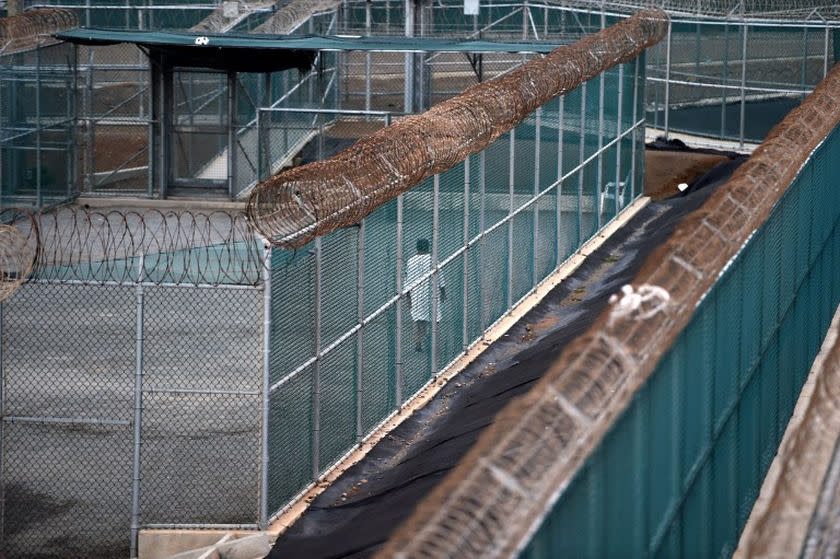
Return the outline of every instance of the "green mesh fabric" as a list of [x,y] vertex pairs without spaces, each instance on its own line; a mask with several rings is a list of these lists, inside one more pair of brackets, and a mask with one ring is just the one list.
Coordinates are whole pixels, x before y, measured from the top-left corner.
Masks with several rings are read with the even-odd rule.
[[840,171],[836,155],[840,147],[840,130],[835,130],[814,154],[768,217],[697,308],[694,316],[637,395],[555,505],[521,556],[530,558],[566,556],[711,557],[731,555],[772,460],[799,393],[840,298],[840,194],[835,187]]

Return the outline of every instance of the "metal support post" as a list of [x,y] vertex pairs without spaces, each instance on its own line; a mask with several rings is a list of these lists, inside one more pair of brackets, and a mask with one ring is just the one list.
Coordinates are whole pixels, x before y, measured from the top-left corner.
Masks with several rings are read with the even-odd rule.
[[322,363],[321,344],[322,298],[322,237],[317,237],[314,241],[315,274],[314,289],[315,307],[314,312],[315,350],[314,375],[312,389],[312,480],[318,479],[320,472],[320,436],[321,386],[321,367]]
[[740,88],[740,112],[739,135],[739,148],[743,150],[744,142],[745,114],[746,92],[746,74],[747,52],[748,28],[747,24],[743,24],[742,55],[741,81]]
[[365,331],[364,322],[364,285],[365,277],[364,272],[365,252],[364,248],[365,240],[365,219],[362,219],[358,229],[357,252],[357,307],[356,312],[359,329],[356,335],[356,442],[361,443],[364,435],[363,428],[363,409],[364,381],[363,373],[364,355],[364,335]]
[[171,168],[170,135],[172,104],[172,87],[173,71],[162,62],[162,67],[160,73],[160,84],[159,99],[160,105],[158,117],[159,125],[159,140],[160,152],[156,159],[160,165],[159,174],[159,181],[160,197],[165,199],[168,194],[168,183],[172,172]]
[[618,82],[617,103],[618,107],[616,121],[617,121],[616,134],[618,138],[616,145],[615,184],[614,188],[615,208],[615,215],[617,216],[622,205],[619,200],[621,192],[621,148],[624,141],[622,137],[623,131],[623,102],[624,96],[623,85],[625,64],[620,64],[618,68]]
[[469,244],[470,200],[470,163],[471,159],[468,155],[464,162],[464,199],[462,241],[465,250],[463,255],[462,280],[462,351],[466,351],[469,343],[469,330],[468,326],[469,312],[469,260],[471,252],[471,248]]
[[585,116],[586,110],[587,82],[583,82],[581,86],[581,107],[579,135],[579,163],[581,167],[578,173],[577,219],[578,224],[577,229],[577,240],[576,245],[578,248],[581,244],[583,236],[582,204],[584,185],[584,177],[585,167],[582,163],[586,160],[585,153],[586,130],[585,126],[586,122]]
[[720,138],[724,140],[726,132],[726,115],[727,93],[729,61],[729,24],[727,21],[724,25],[724,54],[722,78],[722,82],[724,86],[721,90],[721,96],[722,100],[721,105],[721,119]]
[[597,147],[598,153],[596,165],[596,180],[595,197],[596,217],[595,215],[596,230],[601,228],[602,224],[602,211],[603,213],[602,201],[605,200],[603,189],[603,170],[604,116],[605,88],[605,74],[603,71],[599,76],[598,137],[598,142]]
[[824,49],[823,56],[824,54],[823,63],[823,79],[827,75],[829,64],[828,57],[829,59],[829,28],[827,25],[824,29]]
[[667,140],[669,133],[670,94],[671,61],[672,26],[669,19],[666,41],[666,65],[664,109],[664,135]]
[[[535,113],[535,146],[533,194],[535,198],[539,195],[540,189],[540,170],[541,148],[541,125],[542,107],[538,107]],[[532,204],[533,222],[532,276],[531,281],[531,287],[535,286],[539,281],[538,270],[539,230],[539,206],[541,202],[539,200]]]
[[[369,50],[365,52],[365,110],[370,111],[371,109],[371,75],[372,71],[371,60],[371,54]],[[365,24],[366,36],[371,36],[371,2],[365,2]],[[364,120],[369,120],[370,116],[366,116]]]
[[137,284],[135,289],[136,305],[136,333],[135,356],[133,432],[133,462],[131,519],[130,530],[130,557],[137,557],[137,545],[140,523],[141,460],[143,405],[144,346],[144,323],[145,295],[143,283],[144,269],[144,256],[141,252],[138,261],[138,269]]
[[515,128],[510,131],[509,136],[509,196],[508,207],[509,211],[507,225],[507,279],[506,308],[510,309],[513,302],[513,264],[514,226],[513,228],[514,219],[512,215],[514,211],[514,195],[515,173],[515,144],[516,130]]
[[[5,371],[4,315],[6,306],[5,302],[0,301],[0,480],[6,480],[5,461],[5,444],[6,440],[5,433],[5,384],[6,380]],[[5,549],[5,527],[6,523],[5,518],[5,483],[0,482],[0,548]]]
[[555,195],[555,224],[556,228],[555,251],[555,266],[559,267],[565,255],[562,251],[562,197],[563,175],[564,141],[564,106],[565,96],[560,96],[558,102],[558,137],[557,160],[557,183]]
[[430,373],[433,378],[437,374],[438,352],[438,337],[439,331],[438,312],[440,312],[440,270],[438,269],[439,261],[439,224],[440,194],[440,174],[435,174],[433,178],[433,205],[432,228],[432,252],[431,259],[433,270],[431,281],[432,298],[431,321],[431,338],[430,347],[431,351],[430,362]]
[[[630,176],[631,186],[631,198],[635,199],[637,193],[636,189],[637,185],[637,172],[636,168],[637,156],[637,137],[638,105],[639,95],[640,67],[644,67],[644,55],[642,52],[634,61],[633,107],[632,114],[632,125],[633,129],[631,135],[631,172]],[[643,190],[643,185],[639,185],[640,187],[638,194],[642,194]]]
[[[414,84],[414,54],[407,51],[404,55],[404,96],[403,109],[405,113],[409,114],[413,112]],[[405,20],[405,25],[404,32],[406,37],[414,37],[414,11],[413,0],[405,0],[404,4]]]
[[148,103],[147,112],[148,117],[147,128],[147,196],[151,199],[154,195],[154,180],[156,167],[158,159],[156,155],[157,151],[155,148],[155,121],[160,119],[160,115],[155,116],[154,111],[155,110],[157,97],[155,92],[158,86],[158,73],[155,66],[150,63],[149,68],[150,72],[148,85],[149,93],[146,97],[146,102]]
[[42,141],[41,104],[41,46],[35,48],[36,68],[35,108],[36,118],[36,132],[35,136],[36,144],[36,164],[35,168],[36,174],[35,178],[37,207],[39,208],[43,207],[42,163],[41,144]]
[[522,25],[521,23],[522,31],[522,39],[523,41],[527,40],[528,36],[528,18],[529,12],[528,3],[526,0],[521,8]]
[[486,150],[482,150],[479,154],[479,221],[478,230],[480,235],[479,244],[478,264],[479,296],[478,300],[480,307],[480,329],[483,333],[486,328],[485,313],[486,306],[485,289],[486,284],[484,273],[484,266],[486,254],[486,235],[485,237],[486,226]]
[[236,142],[236,115],[237,111],[236,100],[236,89],[237,81],[235,72],[227,72],[227,142],[228,146],[227,153],[227,174],[228,196],[232,201],[235,197],[236,193],[234,188],[235,176],[235,166],[236,160],[235,153],[237,145]]
[[[808,28],[806,25],[803,29],[802,46],[801,48],[802,52],[802,60],[800,70],[800,90],[804,91],[806,86],[807,80],[808,50]],[[800,94],[800,99],[805,99],[806,93]]]
[[256,113],[256,122],[255,124],[257,132],[257,182],[264,180],[267,176],[266,169],[270,166],[265,163],[271,158],[268,154],[266,137],[264,121],[264,110],[257,106]]
[[86,93],[85,102],[86,106],[85,115],[86,122],[85,139],[86,144],[87,184],[88,190],[92,190],[94,186],[94,126],[93,103],[93,48],[87,45],[87,65],[85,77],[86,81]]
[[402,408],[403,353],[402,355],[403,315],[402,316],[403,300],[402,294],[403,286],[403,256],[402,252],[403,242],[403,195],[401,194],[397,197],[396,206],[396,245],[395,249],[396,269],[396,292],[398,296],[395,312],[396,329],[395,340],[395,376],[394,380],[395,394],[395,407]]
[[269,445],[268,439],[269,425],[270,396],[269,391],[270,384],[271,334],[271,308],[272,288],[271,265],[272,249],[270,244],[266,243],[264,249],[263,282],[263,302],[262,371],[261,402],[262,406],[261,429],[261,452],[259,525],[262,530],[267,529],[268,517],[268,491]]

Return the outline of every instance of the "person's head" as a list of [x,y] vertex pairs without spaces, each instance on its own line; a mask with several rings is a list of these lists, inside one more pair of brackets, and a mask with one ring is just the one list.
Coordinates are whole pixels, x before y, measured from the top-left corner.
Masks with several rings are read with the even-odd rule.
[[428,240],[422,238],[417,240],[416,245],[416,249],[418,254],[428,254],[430,251],[430,244]]

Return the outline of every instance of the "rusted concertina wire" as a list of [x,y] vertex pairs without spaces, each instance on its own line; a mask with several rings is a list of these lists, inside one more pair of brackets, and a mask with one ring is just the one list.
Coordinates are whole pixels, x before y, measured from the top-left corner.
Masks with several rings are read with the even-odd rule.
[[241,211],[133,210],[111,208],[93,209],[70,206],[33,212],[18,208],[7,208],[0,211],[0,301],[10,297],[29,278],[40,281],[131,284],[139,281],[165,284],[254,286],[262,281],[266,263],[265,247],[249,225]]
[[78,18],[72,10],[61,8],[43,8],[30,10],[10,17],[0,18],[0,53],[7,54],[33,48],[39,44],[46,42],[56,42],[50,35],[57,32],[73,28],[78,26]]
[[459,95],[436,105],[424,113],[405,117],[388,127],[360,140],[347,149],[326,160],[283,171],[257,185],[248,200],[247,215],[254,226],[275,245],[286,248],[299,248],[316,237],[358,222],[378,207],[431,176],[451,168],[471,154],[482,151],[497,138],[512,129],[528,115],[554,97],[566,93],[615,65],[632,59],[645,49],[663,39],[668,29],[668,17],[662,10],[646,10],[571,45],[561,46],[545,56],[538,57],[502,77],[472,86]]
[[632,283],[633,289],[652,286],[667,291],[666,303],[654,313],[643,307],[631,313],[623,312],[618,303],[607,309],[587,331],[568,346],[537,385],[523,397],[508,404],[460,463],[392,536],[377,557],[419,558],[450,557],[510,557],[520,550],[553,503],[622,412],[691,319],[695,308],[756,230],[766,221],[774,205],[790,186],[813,152],[840,123],[840,65],[836,65],[805,101],[772,130],[750,158],[698,210],[680,222],[669,240],[653,251]]

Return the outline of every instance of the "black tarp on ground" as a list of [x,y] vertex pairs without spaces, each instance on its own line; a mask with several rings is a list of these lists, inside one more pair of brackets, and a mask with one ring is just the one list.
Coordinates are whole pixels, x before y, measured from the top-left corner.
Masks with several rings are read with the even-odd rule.
[[[712,181],[707,177],[698,178],[682,196],[649,204],[591,255],[573,274],[554,289],[503,336],[453,379],[423,408],[415,412],[372,449],[365,458],[351,468],[314,500],[303,516],[280,537],[269,555],[270,559],[291,558],[358,558],[371,556],[386,539],[471,447],[482,431],[511,398],[524,394],[547,370],[568,342],[584,331],[608,304],[608,298],[631,280],[650,252],[670,235],[679,219],[698,207],[729,175],[713,169]],[[701,180],[707,188],[695,189]],[[728,173],[735,169],[726,161]]]

